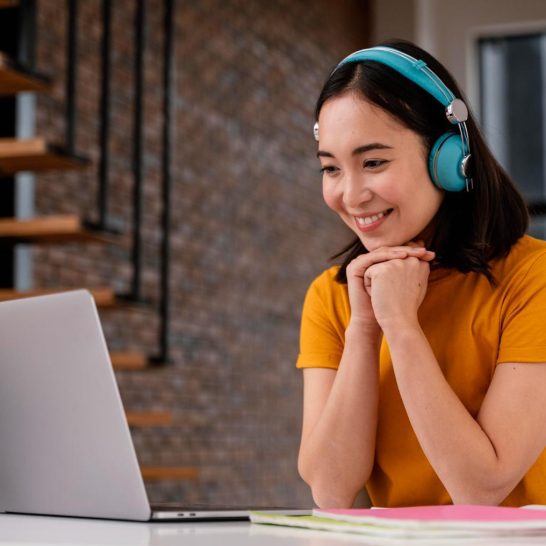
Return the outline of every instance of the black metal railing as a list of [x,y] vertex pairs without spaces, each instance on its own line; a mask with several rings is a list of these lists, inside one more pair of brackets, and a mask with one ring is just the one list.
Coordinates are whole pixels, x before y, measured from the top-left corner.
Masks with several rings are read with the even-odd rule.
[[143,266],[142,257],[142,217],[143,171],[144,133],[143,129],[144,111],[143,93],[144,89],[144,56],[146,36],[146,5],[144,0],[137,0],[135,19],[134,46],[135,51],[134,72],[134,84],[135,88],[133,130],[133,163],[132,167],[134,184],[133,191],[133,221],[132,252],[131,256],[132,264],[132,277],[129,298],[135,301],[142,301],[142,270]]
[[160,265],[160,298],[159,307],[160,319],[159,345],[160,353],[151,360],[155,362],[170,363],[169,325],[170,321],[170,243],[171,217],[170,204],[172,189],[172,174],[171,155],[173,136],[173,96],[174,74],[173,70],[174,50],[174,0],[164,0],[164,30],[163,75],[163,114],[162,157],[162,236]]
[[[174,51],[175,36],[174,29],[175,0],[164,0],[163,5],[164,14],[163,25],[164,42],[163,59],[162,153],[161,158],[161,216],[160,277],[160,291],[158,307],[160,318],[158,337],[158,353],[150,357],[150,362],[156,364],[170,363],[170,251],[172,172],[173,119]],[[143,219],[144,155],[145,148],[144,135],[144,56],[146,45],[146,0],[137,0],[134,24],[134,95],[132,168],[133,182],[131,255],[132,273],[129,293],[122,297],[135,302],[143,302],[142,287],[143,253],[142,223]],[[111,33],[112,3],[108,0],[103,0],[102,7],[103,32],[101,45],[102,73],[100,112],[100,157],[97,205],[98,209],[98,229],[112,232],[108,217],[110,150],[111,49]]]
[[77,75],[78,37],[77,30],[78,8],[78,0],[67,0],[67,10],[68,14],[67,29],[66,68],[66,84],[65,88],[66,106],[66,127],[65,148],[68,153],[74,155],[76,144],[76,130],[77,114],[76,107],[77,87],[76,89]]
[[[152,364],[170,364],[170,249],[172,176],[173,118],[174,55],[175,33],[174,18],[176,6],[174,0],[163,0],[163,28],[164,40],[162,81],[163,85],[161,175],[161,233],[158,313],[160,317],[158,336],[158,353],[148,358]],[[134,24],[134,92],[132,169],[133,181],[131,256],[132,274],[129,293],[122,297],[134,302],[142,302],[143,240],[142,233],[145,141],[144,136],[144,56],[146,48],[146,27],[147,17],[146,0],[137,0]],[[101,47],[102,73],[100,116],[100,154],[98,200],[98,228],[113,231],[108,222],[109,175],[110,160],[109,147],[110,136],[111,60],[111,30],[112,4],[107,0],[102,1],[103,34]]]
[[112,4],[111,0],[103,0],[102,5],[102,26],[101,59],[101,85],[100,108],[100,148],[99,175],[97,195],[98,217],[98,221],[97,228],[105,231],[109,231],[108,220],[109,172],[110,160],[110,106],[111,84],[111,22]]
[[[172,154],[174,135],[174,88],[175,24],[176,0],[163,0],[163,37],[164,41],[162,82],[163,88],[161,151],[161,210],[160,227],[161,234],[159,267],[160,271],[159,280],[160,287],[157,311],[160,317],[158,336],[158,352],[148,360],[156,364],[170,363],[170,250],[172,174]],[[142,302],[143,240],[143,207],[145,155],[144,112],[145,85],[144,56],[146,47],[147,0],[135,0],[134,39],[134,94],[132,164],[131,170],[133,178],[131,251],[132,275],[128,293],[122,297],[135,302]],[[87,227],[109,232],[118,232],[109,224],[111,110],[112,20],[112,10],[115,3],[110,0],[103,0],[101,5],[102,35],[100,46],[101,58],[99,121],[99,162],[98,166],[96,223],[85,222]],[[67,19],[66,74],[65,98],[66,104],[65,151],[75,156],[78,115],[77,104],[78,62],[78,30],[79,0],[66,0]],[[36,0],[20,0],[17,10],[20,29],[19,34],[25,38],[18,46],[19,60],[32,67],[34,62],[36,15]],[[148,0],[148,9],[157,9],[159,3]]]
[[18,34],[17,61],[30,68],[35,68],[36,50],[35,44],[36,42],[36,30],[37,26],[36,11],[36,0],[20,0],[18,8]]

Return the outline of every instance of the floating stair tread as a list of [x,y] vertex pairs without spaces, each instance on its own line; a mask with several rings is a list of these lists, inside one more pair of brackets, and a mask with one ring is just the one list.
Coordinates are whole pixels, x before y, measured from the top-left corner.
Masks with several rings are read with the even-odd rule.
[[122,296],[119,296],[111,287],[96,287],[92,288],[81,286],[77,287],[55,287],[41,288],[26,290],[4,289],[0,288],[0,301],[12,300],[45,295],[81,289],[85,289],[89,291],[94,299],[97,306],[102,309],[119,309],[126,308],[137,305],[132,301]]
[[145,480],[197,480],[199,477],[199,471],[197,467],[156,467],[146,466],[141,468],[142,475]]
[[84,168],[90,165],[90,161],[86,158],[72,154],[61,147],[47,143],[46,140],[40,137],[26,139],[0,138],[0,175],[11,175],[23,171],[69,170],[79,169]]
[[[20,291],[12,289],[0,289],[0,301],[12,300],[58,293],[78,289],[76,288],[44,288],[40,289],[35,289]],[[110,287],[99,287],[95,288],[88,288],[94,299],[97,307],[106,308],[112,307],[117,305],[117,302],[115,292]]]
[[[50,88],[49,79],[45,76],[29,69],[18,63],[0,51],[0,96],[14,95],[20,92],[34,91],[35,92],[47,92]],[[9,6],[2,5],[5,1],[0,0],[0,8]]]
[[129,426],[138,427],[165,426],[172,424],[173,418],[171,412],[165,411],[143,411],[141,412],[135,411],[126,412],[126,415]]
[[119,370],[142,370],[148,367],[149,363],[147,357],[140,353],[128,351],[130,352],[111,352],[110,356],[114,369]]
[[0,240],[16,243],[45,243],[78,242],[114,243],[118,242],[113,236],[90,230],[84,227],[79,216],[75,215],[60,215],[28,219],[0,218]]

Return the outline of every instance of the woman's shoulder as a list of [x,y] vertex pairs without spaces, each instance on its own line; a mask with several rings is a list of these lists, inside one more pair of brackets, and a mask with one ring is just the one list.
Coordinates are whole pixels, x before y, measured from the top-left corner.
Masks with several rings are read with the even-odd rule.
[[340,268],[340,265],[335,265],[328,268],[323,271],[319,275],[315,277],[311,284],[310,288],[323,292],[334,293],[343,291],[343,290],[346,285],[341,284],[336,280],[336,276]]
[[307,297],[312,299],[319,300],[328,307],[336,307],[340,305],[344,307],[347,303],[348,296],[346,284],[341,283],[336,280],[336,276],[340,268],[338,264],[323,270],[311,283],[308,290]]
[[498,279],[506,278],[507,279],[516,276],[521,279],[531,270],[540,270],[546,272],[546,241],[534,238],[528,235],[524,235],[514,244],[507,256],[495,261],[492,268],[493,275]]
[[537,239],[529,235],[524,235],[513,246],[508,255],[508,261],[514,264],[520,264],[529,263],[541,258],[546,257],[546,241],[539,239]]
[[348,296],[347,285],[340,283],[336,280],[336,276],[340,268],[338,264],[325,270],[312,281],[307,293],[305,309],[309,312],[328,317],[328,320],[340,326],[341,330],[347,325],[350,317],[350,307]]

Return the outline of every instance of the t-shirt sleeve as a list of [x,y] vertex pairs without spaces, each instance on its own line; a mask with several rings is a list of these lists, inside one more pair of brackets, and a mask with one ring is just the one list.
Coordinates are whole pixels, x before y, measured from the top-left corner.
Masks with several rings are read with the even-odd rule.
[[300,333],[300,349],[296,366],[300,368],[310,368],[315,367],[337,369],[342,355],[344,343],[344,329],[334,311],[335,303],[331,285],[334,281],[325,273],[315,279],[308,289],[303,306]]
[[501,326],[502,330],[497,363],[507,362],[532,363],[546,362],[546,253],[537,258],[523,275],[508,298],[506,311]]

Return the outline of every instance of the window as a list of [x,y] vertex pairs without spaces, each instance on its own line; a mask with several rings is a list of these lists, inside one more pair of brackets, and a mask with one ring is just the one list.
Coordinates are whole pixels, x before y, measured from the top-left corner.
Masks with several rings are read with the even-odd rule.
[[541,33],[504,37],[483,38],[479,40],[480,99],[481,121],[486,139],[496,157],[513,178],[525,197],[532,215],[529,234],[546,240],[546,31]]

